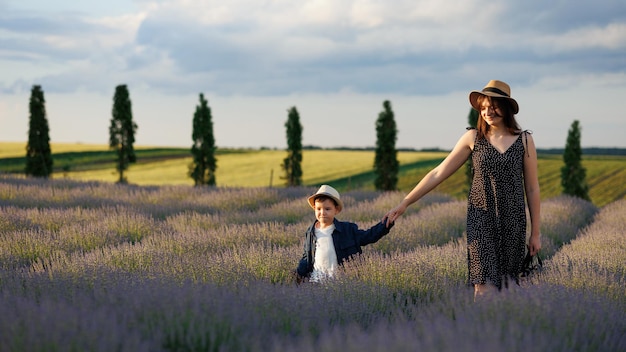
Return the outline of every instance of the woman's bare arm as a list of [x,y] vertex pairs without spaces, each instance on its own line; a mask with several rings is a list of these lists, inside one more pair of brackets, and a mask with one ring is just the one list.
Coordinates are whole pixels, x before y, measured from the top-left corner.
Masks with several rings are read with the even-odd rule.
[[392,224],[398,217],[403,214],[407,207],[420,199],[425,195],[431,191],[460,168],[468,158],[471,153],[476,133],[476,130],[469,130],[458,140],[454,148],[442,162],[425,176],[401,202],[397,207],[391,210],[385,215],[383,219],[389,219]]

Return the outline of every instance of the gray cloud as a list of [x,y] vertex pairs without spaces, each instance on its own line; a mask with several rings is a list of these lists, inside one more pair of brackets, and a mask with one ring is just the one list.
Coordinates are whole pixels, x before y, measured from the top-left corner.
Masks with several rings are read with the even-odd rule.
[[506,11],[500,18],[500,25],[508,31],[515,31],[545,33],[559,33],[578,28],[590,26],[603,26],[609,23],[626,21],[626,2],[618,0],[606,0],[594,1],[580,0],[549,2],[538,0],[531,0],[527,1],[514,1],[508,2]]
[[[54,63],[67,68],[34,77],[32,81],[45,82],[49,90],[68,91],[79,88],[106,92],[119,82],[147,86],[158,91],[185,94],[206,90],[225,95],[275,95],[348,91],[367,93],[442,94],[454,89],[466,89],[486,75],[505,77],[514,84],[531,84],[548,76],[588,73],[592,74],[623,73],[626,69],[623,57],[626,47],[626,35],[618,33],[626,27],[626,5],[621,1],[604,0],[591,3],[582,0],[554,3],[532,0],[493,5],[487,12],[484,4],[461,13],[443,14],[441,18],[427,17],[430,12],[394,13],[393,2],[355,19],[341,14],[350,10],[347,2],[340,2],[336,13],[329,11],[328,20],[311,19],[292,8],[274,14],[272,8],[263,8],[262,15],[237,15],[236,5],[247,5],[237,2],[224,16],[217,7],[175,11],[173,6],[146,12],[133,33],[127,33],[102,19],[86,18],[77,14],[5,13],[0,17],[0,28],[10,35],[0,38],[0,59],[10,62]],[[1,83],[4,90],[14,89],[23,79],[14,78]],[[409,11],[419,6],[399,1],[397,9]],[[578,41],[578,35],[601,39],[607,42]],[[618,25],[614,40],[607,36],[611,25]]]
[[5,15],[0,16],[0,28],[15,34],[38,34],[55,35],[70,34],[78,32],[83,32],[93,27],[83,22],[81,18],[76,16],[60,15],[55,15],[50,17],[43,13],[37,14],[15,14],[13,15],[4,13]]

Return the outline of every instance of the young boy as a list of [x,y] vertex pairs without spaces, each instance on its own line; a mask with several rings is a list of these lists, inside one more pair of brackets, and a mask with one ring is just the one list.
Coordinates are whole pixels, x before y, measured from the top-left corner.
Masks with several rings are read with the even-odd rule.
[[322,185],[316,193],[308,198],[309,205],[314,209],[316,221],[308,228],[305,235],[304,253],[295,272],[297,283],[305,281],[319,282],[333,277],[334,273],[338,266],[353,256],[363,253],[361,247],[376,242],[388,233],[393,225],[387,226],[383,221],[366,230],[361,230],[355,223],[339,221],[335,217],[343,210],[343,204],[337,191],[329,185]]

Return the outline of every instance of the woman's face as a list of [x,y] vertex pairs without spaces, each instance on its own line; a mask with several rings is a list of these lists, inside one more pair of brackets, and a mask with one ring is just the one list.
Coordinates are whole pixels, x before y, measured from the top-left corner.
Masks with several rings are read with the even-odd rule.
[[490,126],[499,126],[503,124],[503,118],[502,111],[498,105],[498,103],[491,99],[483,99],[481,105],[480,114],[482,119]]

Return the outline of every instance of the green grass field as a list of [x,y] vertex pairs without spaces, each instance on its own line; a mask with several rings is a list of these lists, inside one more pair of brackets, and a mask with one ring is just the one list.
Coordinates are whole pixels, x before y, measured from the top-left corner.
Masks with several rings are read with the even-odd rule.
[[[323,183],[331,184],[341,191],[354,190],[373,190],[374,175],[373,171],[374,151],[368,150],[304,150],[303,155],[303,183],[307,186],[317,186]],[[217,185],[223,187],[283,187],[281,164],[287,153],[282,150],[219,150],[217,155],[218,167],[216,174]],[[118,177],[115,167],[115,156],[106,145],[54,144],[50,145],[54,156],[54,178],[115,182]],[[126,173],[129,183],[141,185],[193,185],[193,181],[186,175],[192,158],[187,148],[136,147],[138,162],[130,166]],[[583,165],[587,170],[587,182],[590,188],[590,196],[594,204],[602,206],[619,199],[626,198],[626,156],[583,156]],[[407,151],[398,153],[400,168],[398,188],[407,193],[423,176],[446,156],[446,152],[429,152]],[[542,198],[550,198],[561,193],[560,172],[563,163],[560,155],[539,155],[539,175]],[[25,143],[0,142],[0,172],[21,173],[24,166]],[[463,167],[435,190],[462,199],[466,196],[465,171]]]

